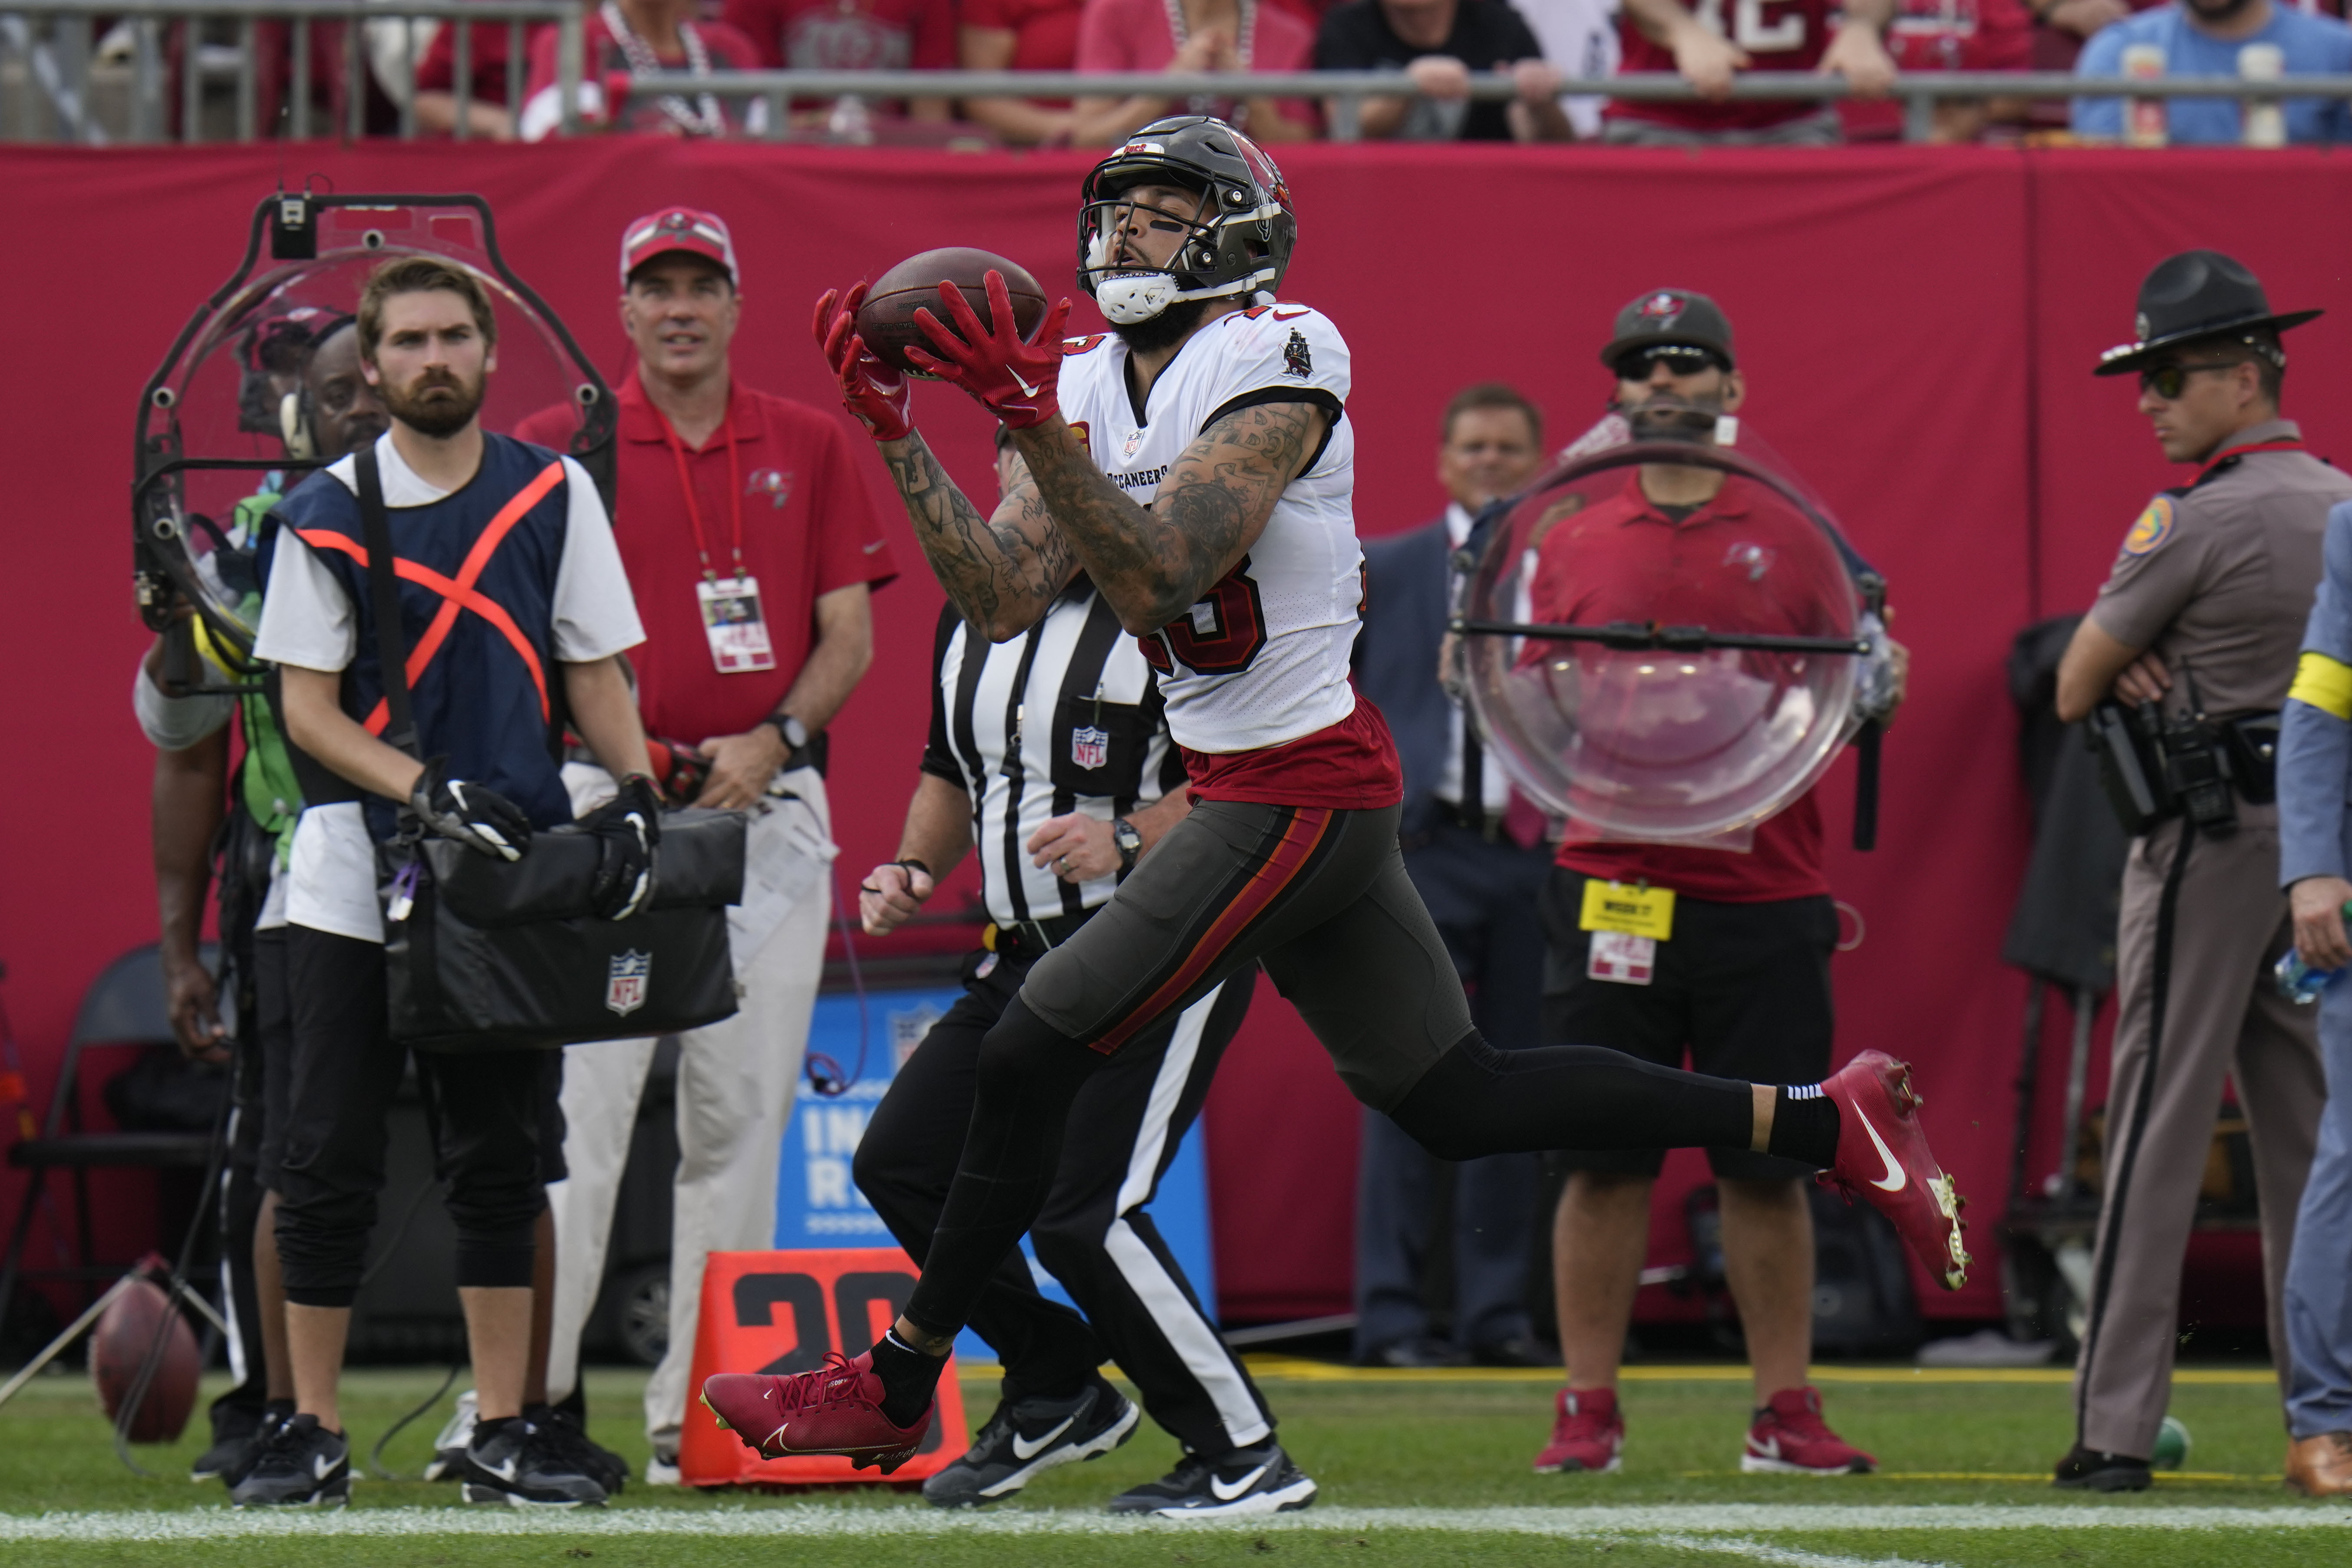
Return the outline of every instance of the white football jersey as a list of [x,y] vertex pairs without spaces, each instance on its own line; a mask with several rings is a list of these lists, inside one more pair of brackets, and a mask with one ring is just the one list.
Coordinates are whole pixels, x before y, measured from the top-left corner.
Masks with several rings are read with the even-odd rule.
[[1071,340],[1059,382],[1060,407],[1100,467],[1135,500],[1149,507],[1171,465],[1214,419],[1236,407],[1268,402],[1310,402],[1325,407],[1335,422],[1323,449],[1277,500],[1265,529],[1240,564],[1184,617],[1139,642],[1159,674],[1170,731],[1179,745],[1200,753],[1232,754],[1282,745],[1338,724],[1355,710],[1349,669],[1361,601],[1361,555],[1352,518],[1353,434],[1343,406],[1350,386],[1349,350],[1330,320],[1304,305],[1278,304],[1230,313],[1209,323],[1185,343],[1139,408],[1129,388],[1127,345],[1114,333]]

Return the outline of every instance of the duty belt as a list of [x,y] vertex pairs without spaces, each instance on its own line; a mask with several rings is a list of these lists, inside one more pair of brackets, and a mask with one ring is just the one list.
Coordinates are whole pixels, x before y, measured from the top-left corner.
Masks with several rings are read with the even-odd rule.
[[1034,962],[1071,936],[1097,910],[1090,909],[1045,920],[1026,920],[1005,924],[990,923],[982,932],[982,946],[1015,962]]

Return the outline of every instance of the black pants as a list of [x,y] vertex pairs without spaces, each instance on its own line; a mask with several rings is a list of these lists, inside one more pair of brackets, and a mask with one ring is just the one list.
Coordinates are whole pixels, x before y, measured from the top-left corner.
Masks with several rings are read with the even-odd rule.
[[1082,1085],[1116,1051],[1256,961],[1318,1036],[1349,1089],[1443,1159],[1551,1148],[1738,1145],[1751,1136],[1754,1106],[1748,1085],[1660,1068],[1615,1052],[1579,1046],[1497,1052],[1475,1030],[1455,967],[1404,870],[1397,843],[1397,808],[1360,811],[1205,800],[1176,825],[1089,923],[1038,963],[982,1047],[972,1121],[922,1276],[906,1313],[923,1331],[948,1334],[966,1323],[991,1278],[1043,1208],[1056,1172],[1070,1112]]
[[[289,1302],[306,1306],[349,1307],[358,1292],[384,1174],[388,1110],[411,1054],[389,1037],[383,949],[378,945],[295,925],[288,928],[293,1052],[277,1234]],[[534,1220],[544,1208],[539,1125],[549,1071],[543,1051],[416,1053],[415,1064],[457,1240],[456,1280],[459,1286],[528,1288],[531,1282]]]
[[[985,1284],[969,1324],[1000,1354],[1006,1400],[1076,1394],[1108,1356],[1137,1385],[1146,1410],[1191,1450],[1214,1458],[1263,1439],[1274,1424],[1262,1396],[1211,1323],[1184,1273],[1159,1234],[1146,1207],[1205,1099],[1217,1065],[1248,1009],[1255,972],[1245,969],[1204,1000],[1139,1036],[1078,1090],[1055,1181],[1029,1233],[1040,1262],[1084,1309],[1085,1317],[1040,1294],[1019,1252],[1007,1253]],[[1029,967],[977,952],[965,961],[966,995],[933,1027],[900,1071],[862,1134],[853,1167],[860,1189],[918,1264],[926,1260],[971,1117],[983,1040],[1015,997]]]

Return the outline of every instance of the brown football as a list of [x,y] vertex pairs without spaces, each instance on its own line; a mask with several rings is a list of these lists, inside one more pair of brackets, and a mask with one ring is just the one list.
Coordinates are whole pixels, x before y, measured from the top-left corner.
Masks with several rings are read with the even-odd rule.
[[152,1352],[159,1354],[155,1370],[125,1434],[131,1443],[167,1443],[176,1440],[188,1422],[197,1397],[202,1362],[197,1343],[185,1318],[161,1289],[142,1277],[114,1300],[100,1317],[89,1346],[89,1369],[102,1408],[110,1420],[119,1418]]
[[934,318],[951,331],[956,324],[938,289],[941,282],[954,285],[982,324],[993,328],[984,276],[992,269],[1003,274],[1013,308],[1015,327],[1024,338],[1034,331],[1046,309],[1046,301],[1038,282],[1024,269],[1006,258],[971,247],[946,247],[920,253],[894,267],[872,286],[856,316],[856,329],[871,351],[885,363],[910,374],[923,375],[902,356],[908,346],[932,351],[936,347],[914,319],[917,308],[929,308]]

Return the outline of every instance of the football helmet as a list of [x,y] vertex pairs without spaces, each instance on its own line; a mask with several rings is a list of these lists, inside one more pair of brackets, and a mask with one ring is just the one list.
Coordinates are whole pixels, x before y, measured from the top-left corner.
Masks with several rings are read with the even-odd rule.
[[[1297,225],[1288,189],[1276,165],[1254,141],[1220,119],[1182,115],[1158,120],[1137,131],[1090,172],[1082,188],[1077,240],[1077,281],[1115,326],[1149,320],[1177,302],[1274,292],[1278,287],[1295,243]],[[1187,230],[1185,238],[1168,271],[1117,274],[1109,265],[1118,225],[1132,205],[1122,193],[1146,183],[1176,183],[1206,194],[1211,205],[1198,216],[1151,210]]]

